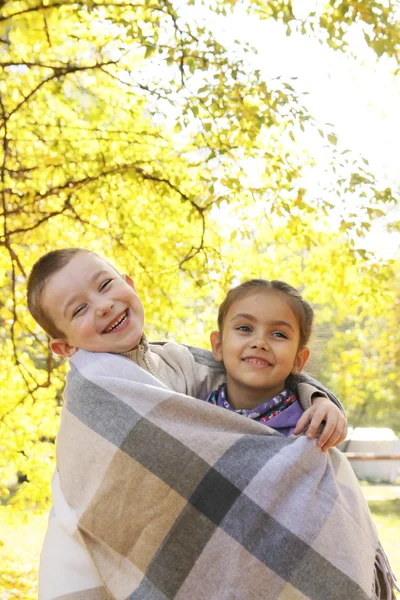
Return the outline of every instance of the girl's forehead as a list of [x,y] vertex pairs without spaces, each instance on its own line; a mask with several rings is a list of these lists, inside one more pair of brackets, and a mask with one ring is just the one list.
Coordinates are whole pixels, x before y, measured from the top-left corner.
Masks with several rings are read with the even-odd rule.
[[274,291],[264,290],[266,291],[258,291],[247,295],[234,301],[229,308],[227,315],[228,319],[232,319],[237,314],[247,314],[262,319],[276,319],[278,315],[285,315],[286,319],[290,317],[297,325],[297,318],[290,301],[284,294]]

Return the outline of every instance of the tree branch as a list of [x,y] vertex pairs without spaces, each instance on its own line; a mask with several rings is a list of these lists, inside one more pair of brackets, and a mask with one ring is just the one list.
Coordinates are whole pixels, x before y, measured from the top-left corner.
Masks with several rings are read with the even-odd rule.
[[8,115],[9,117],[15,113],[44,85],[50,81],[57,79],[68,74],[86,70],[100,68],[107,65],[116,63],[116,61],[107,61],[104,63],[96,63],[92,65],[79,66],[57,67],[53,68],[53,74],[48,77],[44,79],[26,96],[12,109]]

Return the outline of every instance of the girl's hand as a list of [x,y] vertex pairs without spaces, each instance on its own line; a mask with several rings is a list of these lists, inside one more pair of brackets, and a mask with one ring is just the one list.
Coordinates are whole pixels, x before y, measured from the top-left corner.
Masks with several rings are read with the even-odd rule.
[[312,406],[306,410],[300,418],[293,433],[298,434],[304,430],[308,423],[310,424],[307,434],[308,439],[314,439],[318,428],[324,420],[325,426],[318,440],[318,445],[322,451],[326,451],[330,448],[338,445],[345,440],[347,433],[347,422],[345,416],[340,410],[332,401],[325,397],[317,396],[312,401]]

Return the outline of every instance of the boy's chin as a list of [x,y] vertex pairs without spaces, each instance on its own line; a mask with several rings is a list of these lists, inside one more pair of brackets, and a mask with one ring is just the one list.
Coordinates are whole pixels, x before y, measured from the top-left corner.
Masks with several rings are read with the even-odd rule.
[[142,333],[139,337],[124,344],[116,345],[105,346],[105,348],[97,351],[101,352],[111,353],[118,354],[122,354],[127,353],[135,349],[139,344],[142,338]]
[[113,349],[101,350],[101,352],[115,354],[126,354],[132,351],[137,347],[135,346],[134,348],[126,349],[127,350],[123,349],[116,350],[115,348]]

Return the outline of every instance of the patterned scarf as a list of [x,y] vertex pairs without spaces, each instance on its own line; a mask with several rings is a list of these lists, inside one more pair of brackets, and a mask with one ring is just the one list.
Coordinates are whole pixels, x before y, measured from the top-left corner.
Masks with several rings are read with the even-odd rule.
[[297,399],[296,395],[288,389],[285,389],[279,394],[270,400],[251,409],[234,409],[229,402],[227,394],[227,387],[225,382],[207,396],[206,401],[210,403],[227,409],[252,419],[263,422],[266,422],[276,416],[295,402]]

